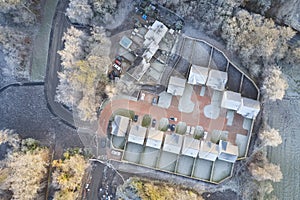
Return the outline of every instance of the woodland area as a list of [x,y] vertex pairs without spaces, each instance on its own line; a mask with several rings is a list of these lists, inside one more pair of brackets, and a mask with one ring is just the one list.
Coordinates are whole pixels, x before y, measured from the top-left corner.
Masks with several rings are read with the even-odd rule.
[[196,192],[179,186],[175,186],[170,184],[166,184],[158,181],[153,181],[145,179],[133,178],[127,180],[124,184],[124,185],[119,187],[117,193],[117,197],[123,199],[141,199],[158,200],[175,199],[182,200],[180,199],[197,200],[203,200],[202,196]]
[[[79,195],[82,183],[81,183],[85,170],[88,166],[88,162],[80,150],[69,150],[64,153],[63,159],[55,160],[51,161],[51,155],[48,147],[41,146],[38,141],[30,138],[25,139],[21,139],[19,135],[10,130],[2,130],[0,133],[1,159],[0,164],[0,199],[22,199],[26,200],[37,199],[44,199],[46,194],[50,187],[54,187],[54,199],[72,200],[76,199]],[[52,181],[51,185],[48,185],[48,176],[50,176]],[[49,170],[52,165],[52,173],[49,175]]]

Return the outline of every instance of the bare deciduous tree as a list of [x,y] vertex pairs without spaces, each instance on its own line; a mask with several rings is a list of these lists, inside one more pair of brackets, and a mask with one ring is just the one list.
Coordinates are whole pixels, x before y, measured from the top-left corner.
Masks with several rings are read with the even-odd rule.
[[18,134],[13,133],[13,131],[8,129],[4,129],[6,130],[0,130],[0,144],[4,144],[7,143],[13,147],[13,150],[17,150],[20,146],[21,140]]
[[24,0],[3,0],[1,1],[0,2],[0,12],[6,14],[7,19],[8,19],[17,24],[23,26],[30,26],[35,24],[37,20],[36,19],[36,14],[38,14],[39,4],[38,6],[39,2],[38,1]]
[[103,0],[92,0],[91,2],[93,6],[92,7],[92,8],[94,12],[94,17],[93,19],[96,23],[101,22],[106,23],[104,24],[110,23],[114,21],[114,19],[113,15],[116,10],[117,6],[117,1],[115,0],[109,0],[111,1]]
[[110,40],[105,35],[102,29],[98,27],[93,27],[92,34],[89,38],[83,32],[71,27],[64,36],[65,44],[65,48],[61,51],[58,52],[61,56],[63,71],[58,73],[60,83],[57,88],[56,100],[77,111],[81,120],[92,121],[96,119],[96,109],[100,104],[102,100],[106,97],[105,92],[106,85],[108,84],[108,80],[107,75],[108,67],[111,63],[109,56],[109,52]]
[[260,140],[261,140],[263,145],[266,146],[271,146],[275,147],[282,143],[282,139],[280,135],[278,130],[275,129],[268,126],[269,125],[264,125],[264,127],[260,130],[259,135]]
[[69,6],[66,10],[66,14],[71,21],[71,22],[75,23],[84,24],[84,25],[88,24],[90,20],[93,16],[93,12],[90,5],[89,5],[87,0],[72,0],[69,2]]
[[13,193],[12,195],[12,199],[22,199],[27,200],[34,199],[38,198],[37,195],[39,191],[43,189],[44,185],[42,181],[46,177],[47,168],[49,160],[49,150],[46,148],[41,148],[36,140],[29,138],[21,141],[18,135],[8,130],[0,131],[1,144],[6,143],[13,147],[13,151],[9,151],[6,155],[5,159],[0,161],[1,171],[0,169],[1,179],[1,193],[5,193],[5,191],[9,190]]
[[7,64],[7,67],[3,69],[4,71],[4,75],[7,76],[17,77],[22,78],[26,78],[29,76],[28,72],[30,61],[30,54],[31,46],[32,42],[30,37],[23,31],[19,31],[15,29],[8,27],[4,27],[0,26],[0,45],[3,46],[3,51],[5,55],[5,57],[4,58]]
[[283,176],[280,170],[280,167],[276,165],[269,162],[266,156],[266,152],[264,151],[259,151],[255,153],[252,158],[252,162],[248,165],[248,168],[254,179],[258,181],[265,181],[269,180],[275,182],[280,182],[280,181],[283,177]]
[[282,99],[284,96],[285,92],[288,87],[288,85],[285,79],[283,78],[281,70],[277,67],[272,67],[265,71],[265,78],[263,83],[262,90],[268,99],[269,99],[273,101],[277,100],[282,100]]
[[274,182],[280,182],[283,177],[283,176],[280,170],[280,167],[274,164],[267,162],[263,164],[265,165],[259,166],[261,165],[256,165],[255,163],[251,163],[248,167],[252,175],[257,181],[261,181],[270,180]]

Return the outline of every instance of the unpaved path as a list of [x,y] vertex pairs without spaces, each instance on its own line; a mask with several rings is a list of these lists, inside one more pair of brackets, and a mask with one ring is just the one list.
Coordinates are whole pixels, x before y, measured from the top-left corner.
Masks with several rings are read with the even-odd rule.
[[53,19],[55,13],[56,7],[58,0],[47,0],[43,3],[45,3],[43,10],[42,15],[41,25],[37,35],[34,41],[33,54],[32,63],[31,76],[31,80],[35,81],[38,80],[43,80],[46,72],[47,59],[48,53],[49,44],[51,28]]

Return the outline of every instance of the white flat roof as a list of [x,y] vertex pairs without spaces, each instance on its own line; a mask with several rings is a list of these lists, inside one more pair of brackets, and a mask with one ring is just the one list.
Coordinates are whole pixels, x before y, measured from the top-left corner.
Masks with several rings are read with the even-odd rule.
[[160,44],[159,43],[165,35],[167,33],[168,29],[162,22],[156,20],[152,25],[148,31],[145,35],[144,38],[145,36],[144,46],[148,46],[153,40],[156,44]]
[[192,65],[190,71],[188,81],[189,84],[196,85],[204,85],[206,83],[208,76],[208,68],[203,67],[196,65]]
[[159,44],[158,46],[154,41],[150,43],[146,50],[143,54],[142,56],[149,62],[159,48]]
[[223,91],[225,88],[226,82],[227,84],[228,77],[227,73],[222,71],[211,69],[209,72],[209,74],[206,85],[216,90]]
[[260,110],[260,102],[256,100],[251,99],[243,97],[241,101],[241,105],[237,111],[238,114],[240,114],[246,118],[252,119],[256,117],[258,114]]
[[223,97],[222,98],[221,107],[232,110],[238,110],[239,106],[240,108],[241,102],[241,95],[242,94],[231,91],[224,91]]

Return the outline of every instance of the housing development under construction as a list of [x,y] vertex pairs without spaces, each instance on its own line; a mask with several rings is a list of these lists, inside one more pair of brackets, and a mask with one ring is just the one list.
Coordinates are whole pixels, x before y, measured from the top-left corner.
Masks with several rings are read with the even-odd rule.
[[[100,123],[106,117],[111,117],[111,123],[108,128],[111,147],[109,154],[111,159],[128,162],[138,165],[179,175],[214,183],[219,183],[231,176],[235,162],[247,156],[248,148],[254,121],[260,110],[259,91],[257,87],[249,77],[241,71],[219,50],[205,41],[185,36],[179,32],[169,28],[160,21],[156,20],[149,26],[145,26],[124,35],[120,40],[118,53],[129,63],[129,67],[123,70],[123,74],[116,82],[127,82],[127,84],[139,84],[146,80],[152,80],[153,84],[164,85],[166,89],[158,92],[153,92],[141,89],[137,91],[131,91],[111,101],[111,104],[104,107],[103,112],[108,108],[113,117],[100,115]],[[101,124],[101,127],[107,127],[109,124]],[[128,79],[122,77],[132,77],[132,82]]]

